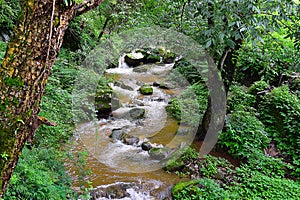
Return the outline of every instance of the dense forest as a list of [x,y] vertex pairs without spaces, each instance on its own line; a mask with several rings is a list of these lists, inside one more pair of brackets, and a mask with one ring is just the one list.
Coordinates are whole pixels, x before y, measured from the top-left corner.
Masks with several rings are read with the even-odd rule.
[[273,1],[209,0],[198,1],[194,0],[90,0],[38,1],[0,0],[0,186],[0,199],[156,199],[300,199],[300,149],[300,2],[296,0]]

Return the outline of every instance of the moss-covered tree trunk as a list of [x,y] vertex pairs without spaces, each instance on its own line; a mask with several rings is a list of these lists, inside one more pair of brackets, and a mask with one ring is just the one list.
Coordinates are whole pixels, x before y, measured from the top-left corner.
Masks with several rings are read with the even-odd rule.
[[0,177],[0,197],[3,197],[14,169],[22,152],[25,142],[33,137],[35,131],[40,124],[56,125],[44,118],[38,116],[40,108],[40,102],[53,64],[56,58],[62,44],[64,34],[72,18],[89,10],[100,4],[104,0],[93,0],[85,1],[78,5],[74,4],[66,5],[60,0],[47,0],[39,1],[30,0],[23,1],[22,8],[19,20],[16,25],[14,35],[8,45],[8,47],[0,69]]

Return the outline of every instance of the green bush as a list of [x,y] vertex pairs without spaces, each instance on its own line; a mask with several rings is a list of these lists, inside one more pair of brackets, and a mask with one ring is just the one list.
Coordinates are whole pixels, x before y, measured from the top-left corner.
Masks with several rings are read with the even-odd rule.
[[205,158],[198,161],[200,175],[203,177],[212,178],[217,174],[218,170],[218,168],[227,169],[228,173],[230,171],[228,170],[234,166],[226,159],[220,157],[216,157],[209,155],[208,155],[204,157]]
[[169,75],[168,79],[172,82],[173,82],[177,85],[181,86],[192,85],[196,83],[201,82],[203,83],[203,78],[202,78],[200,73],[190,62],[183,58],[175,62],[173,69]]
[[[299,147],[300,141],[300,101],[298,96],[290,92],[288,86],[283,86],[274,89],[263,97],[263,100],[259,106],[260,118],[262,122],[266,125],[266,130],[281,152],[285,156],[295,165],[300,166],[299,159],[300,151]],[[299,175],[300,171],[298,166],[298,169],[297,174]]]
[[172,192],[171,193],[174,200],[196,200],[215,199],[219,199],[221,200],[230,199],[228,193],[216,183],[213,180],[209,179],[201,179],[197,180],[194,180],[186,182],[182,182],[178,183],[172,188]]
[[60,160],[59,155],[62,153],[52,148],[38,149],[32,149],[31,151],[24,147],[23,153],[14,172],[4,199],[7,200],[32,199],[32,200],[47,199],[57,200],[66,199],[70,199],[74,194],[71,188],[70,190],[71,182],[70,178],[65,172],[64,162]]
[[259,172],[245,167],[237,168],[237,172],[238,182],[234,186],[227,188],[231,195],[231,199],[272,199],[276,200],[289,199],[300,199],[300,192],[299,194],[300,188],[299,183],[289,180],[282,178],[276,178],[270,177]]
[[190,125],[199,125],[206,110],[208,102],[208,90],[206,86],[204,84],[196,83],[184,90],[182,94],[178,97],[171,99],[168,106],[166,108],[167,112],[173,117],[178,120],[182,123],[186,123]]
[[263,80],[259,80],[261,81],[257,81],[248,88],[248,93],[253,95],[257,95],[260,92],[265,91],[270,88],[269,84]]
[[252,170],[257,171],[269,177],[276,178],[280,178],[289,177],[291,172],[294,168],[293,166],[285,162],[284,162],[282,158],[278,158],[270,157],[264,154],[265,153],[259,150],[255,149],[253,150],[252,151],[252,155],[248,158],[248,162],[246,164],[242,164],[242,166],[244,166]]
[[249,42],[248,43],[244,43],[242,47],[239,51],[238,61],[236,69],[235,81],[248,86],[255,82],[263,79],[273,85],[277,85],[280,79],[281,75],[292,69],[296,69],[299,68],[299,54],[294,46],[293,42],[290,38],[286,37],[288,30],[283,29],[279,32],[274,32],[270,34],[263,37],[264,43],[257,41],[253,41],[258,43],[254,45]]
[[269,142],[265,129],[264,125],[258,119],[253,111],[236,110],[232,112],[226,120],[226,125],[225,129],[226,131],[220,134],[218,142],[221,146],[227,149],[229,153],[236,157],[245,158],[249,158],[251,155],[251,150],[256,149],[261,149],[266,147]]
[[174,153],[173,156],[174,157],[172,160],[172,158],[168,160],[165,167],[167,171],[174,171],[182,169],[186,163],[191,162],[197,158],[199,157],[199,156],[198,152],[195,149],[188,147],[181,149]]
[[8,45],[4,42],[0,41],[0,65],[1,65],[3,57],[4,57],[7,46]]
[[242,86],[236,85],[232,85],[230,88],[227,100],[227,112],[229,113],[232,111],[240,109],[240,107],[253,107],[255,104],[255,96],[247,93],[245,88]]
[[6,33],[7,33],[13,29],[15,22],[17,19],[19,12],[21,9],[21,1],[15,0],[9,0],[3,1],[5,0],[0,0],[0,23],[1,31],[6,31]]

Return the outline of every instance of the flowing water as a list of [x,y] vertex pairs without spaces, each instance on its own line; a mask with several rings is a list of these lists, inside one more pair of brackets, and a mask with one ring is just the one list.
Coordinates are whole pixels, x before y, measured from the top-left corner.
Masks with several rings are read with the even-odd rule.
[[[107,70],[106,74],[117,74],[119,83],[127,86],[126,90],[116,85],[111,85],[121,103],[122,107],[112,112],[112,118],[106,119],[100,119],[100,121],[84,123],[77,127],[76,134],[76,142],[72,150],[73,152],[88,151],[89,155],[87,162],[87,166],[91,169],[92,174],[89,178],[92,183],[93,187],[102,190],[120,185],[125,188],[127,196],[119,199],[132,199],[136,200],[143,199],[162,199],[167,196],[171,186],[181,179],[176,175],[166,173],[162,168],[164,163],[150,157],[147,151],[142,150],[141,145],[142,142],[148,141],[155,145],[167,147],[171,149],[178,148],[184,144],[191,144],[193,140],[193,134],[184,134],[176,135],[176,131],[182,127],[174,120],[168,117],[165,108],[170,98],[181,93],[181,89],[161,89],[157,87],[153,87],[153,94],[145,96],[140,94],[138,90],[141,85],[145,83],[152,85],[153,82],[165,83],[168,72],[172,69],[173,65],[157,65],[145,66],[148,72],[137,73],[123,64],[118,68]],[[139,138],[139,143],[135,145],[127,145],[119,141],[113,141],[109,136],[113,129],[122,129],[131,135]],[[145,109],[145,118],[138,120],[131,119],[126,113],[134,107]],[[114,195],[107,197],[101,197],[96,195],[95,199],[113,199]],[[129,186],[127,184],[134,184]]]

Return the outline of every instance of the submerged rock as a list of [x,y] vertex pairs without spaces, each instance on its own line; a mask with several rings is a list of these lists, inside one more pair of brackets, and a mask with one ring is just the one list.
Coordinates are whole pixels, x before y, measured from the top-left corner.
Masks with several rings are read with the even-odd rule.
[[111,135],[110,133],[109,137],[115,140],[118,140],[123,141],[127,136],[128,138],[128,134],[126,133],[121,129],[113,129]]
[[140,73],[146,73],[147,72],[150,67],[151,69],[151,65],[140,65],[142,66],[135,67],[133,70],[133,72]]
[[90,191],[90,195],[92,200],[100,199],[102,196],[102,198],[113,199],[119,199],[126,198],[130,197],[130,194],[126,191],[129,189],[134,187],[136,185],[133,183],[115,183],[117,184],[110,185],[107,187],[99,187],[94,189]]
[[129,145],[133,145],[138,144],[139,140],[139,138],[137,137],[132,136],[128,135],[128,136],[124,138],[123,143]]
[[134,91],[134,88],[130,86],[125,84],[126,83],[120,82],[116,82],[114,85],[126,90],[133,91]]
[[176,87],[170,83],[160,83],[155,81],[155,83],[154,81],[152,85],[155,87],[158,87],[162,89],[173,89]]
[[141,108],[134,108],[130,110],[129,113],[131,118],[134,119],[139,119],[144,118],[145,113],[145,109]]
[[144,84],[139,90],[141,94],[145,95],[149,95],[153,94],[153,89],[150,85],[146,84]]
[[149,154],[151,158],[158,160],[164,159],[168,157],[169,153],[169,148],[164,147],[162,148],[152,148],[149,150]]

